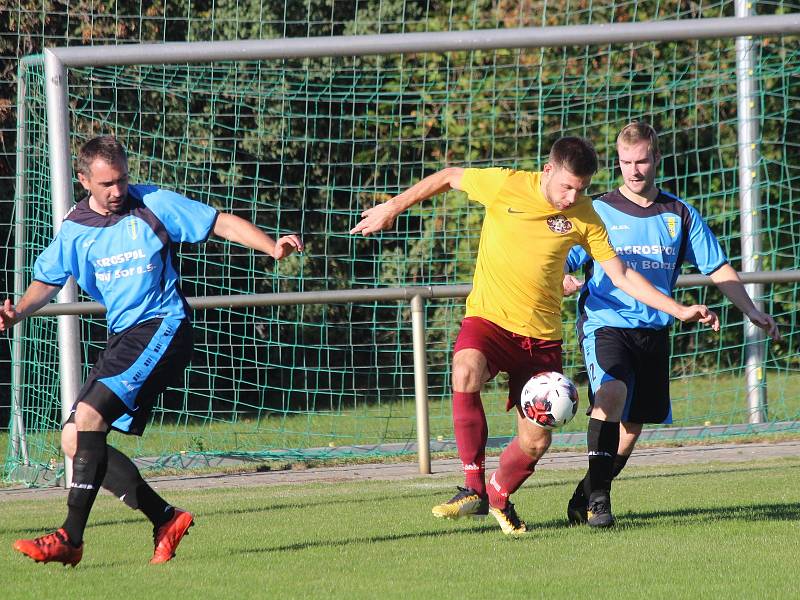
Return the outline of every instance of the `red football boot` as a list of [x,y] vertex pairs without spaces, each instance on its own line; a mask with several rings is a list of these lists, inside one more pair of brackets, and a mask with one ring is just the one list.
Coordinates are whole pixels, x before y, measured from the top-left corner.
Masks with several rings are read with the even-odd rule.
[[186,511],[175,508],[173,517],[166,523],[160,527],[154,534],[154,541],[155,549],[150,564],[158,564],[166,562],[172,559],[175,555],[176,550],[182,539],[194,522],[192,514]]
[[69,543],[67,534],[62,528],[54,532],[34,539],[20,539],[13,543],[14,549],[26,555],[37,562],[57,562],[74,567],[82,560],[83,544],[76,548]]

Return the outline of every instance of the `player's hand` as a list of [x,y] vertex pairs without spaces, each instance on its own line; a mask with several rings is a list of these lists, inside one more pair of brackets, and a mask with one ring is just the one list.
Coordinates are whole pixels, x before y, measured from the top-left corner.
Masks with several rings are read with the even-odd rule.
[[16,310],[10,299],[7,298],[0,309],[0,332],[8,331],[15,323],[19,321],[19,314]]
[[292,254],[296,251],[301,252],[304,247],[303,243],[298,235],[292,234],[291,235],[283,236],[277,240],[271,254],[277,261]]
[[677,316],[682,322],[698,322],[709,326],[714,331],[719,331],[720,325],[718,316],[705,305],[692,305],[690,306],[682,306]]
[[383,230],[389,229],[393,227],[397,215],[391,200],[386,202],[365,210],[361,214],[362,219],[354,228],[350,230],[350,234],[355,234],[360,233],[366,237],[373,233]]
[[584,282],[578,279],[570,274],[565,274],[562,284],[563,288],[563,294],[565,297],[573,294],[579,291],[582,287]]
[[747,316],[753,324],[765,331],[770,336],[773,341],[777,341],[782,337],[773,318],[769,315],[756,309],[747,314]]

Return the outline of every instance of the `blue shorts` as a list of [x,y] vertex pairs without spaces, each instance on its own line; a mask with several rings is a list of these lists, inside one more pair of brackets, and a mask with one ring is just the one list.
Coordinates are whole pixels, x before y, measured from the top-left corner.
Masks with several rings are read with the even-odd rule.
[[589,382],[589,407],[586,414],[591,413],[595,392],[606,382],[616,380],[623,382],[627,388],[627,396],[622,418],[622,422],[639,423],[672,423],[672,418],[669,388],[670,358],[669,333],[667,328],[659,329],[601,327],[582,339],[581,343]]
[[96,409],[113,429],[133,435],[141,435],[146,427],[151,410],[158,396],[169,386],[179,382],[192,354],[192,327],[187,319],[151,319],[110,337],[79,393],[68,422],[72,422],[78,403],[84,402]]

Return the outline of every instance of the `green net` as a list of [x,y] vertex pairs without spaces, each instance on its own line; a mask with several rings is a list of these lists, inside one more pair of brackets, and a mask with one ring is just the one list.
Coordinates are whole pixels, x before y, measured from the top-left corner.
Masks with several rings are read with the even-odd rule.
[[[197,296],[470,283],[483,211],[458,192],[438,196],[399,217],[395,230],[366,240],[348,235],[364,208],[386,199],[443,166],[502,166],[539,169],[552,142],[562,135],[587,135],[600,150],[602,166],[589,191],[595,194],[616,186],[613,145],[618,130],[631,119],[648,119],[659,131],[663,156],[659,185],[687,200],[705,215],[736,268],[740,266],[735,53],[734,40],[577,47],[182,65],[86,68],[70,70],[70,119],[72,152],[93,135],[113,133],[128,147],[132,181],[158,184],[252,221],[273,235],[299,232],[307,251],[280,263],[220,240],[181,249],[181,268],[186,296]],[[413,362],[409,305],[395,301],[333,305],[308,305],[196,311],[195,354],[184,385],[162,395],[144,438],[115,437],[114,445],[159,467],[206,464],[226,455],[256,460],[409,452],[415,437]],[[759,100],[762,269],[797,269],[798,109],[800,101],[800,53],[795,39],[775,37],[755,40]],[[695,435],[749,430],[748,423],[741,315],[712,287],[680,290],[679,301],[704,302],[718,310],[724,325],[718,336],[694,326],[676,326],[672,340],[674,424]],[[60,464],[58,366],[55,319],[35,318],[25,324],[21,375],[13,384],[21,400],[31,469],[24,470],[28,482],[51,479]],[[456,2],[432,5],[411,19],[406,4],[383,3],[383,20],[331,20],[329,34],[461,29],[477,27],[599,23],[615,20],[615,9],[509,10],[502,20],[473,2],[465,14]],[[20,72],[27,86],[25,132],[17,147],[25,156],[26,282],[34,260],[52,236],[42,64],[31,59]],[[796,284],[765,285],[760,300],[781,323],[786,339],[767,348],[764,369],[772,430],[793,426],[800,410],[794,372],[799,360],[794,333],[798,292]],[[452,437],[449,385],[451,350],[463,312],[463,299],[433,300],[426,306],[431,438],[447,443]],[[505,413],[505,381],[502,375],[483,393],[491,437],[502,440],[513,434],[516,420]],[[586,380],[574,333],[574,301],[565,301],[565,372],[581,384]],[[106,339],[103,319],[82,318],[84,376]],[[731,3],[716,3],[697,14],[636,11],[633,4],[619,5],[638,19],[720,16]],[[10,442],[5,476],[18,479],[23,460]],[[586,420],[580,415],[564,431],[585,432]]]

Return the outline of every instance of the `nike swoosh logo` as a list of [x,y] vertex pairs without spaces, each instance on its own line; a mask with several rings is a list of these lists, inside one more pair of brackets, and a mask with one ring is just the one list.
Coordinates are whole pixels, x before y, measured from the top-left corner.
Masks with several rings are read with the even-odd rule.
[[507,212],[510,214],[525,214],[525,212],[512,209],[511,207],[508,207]]

